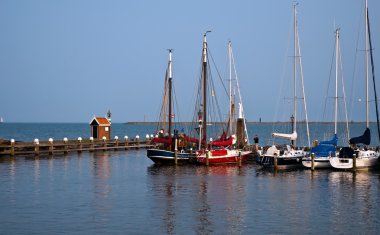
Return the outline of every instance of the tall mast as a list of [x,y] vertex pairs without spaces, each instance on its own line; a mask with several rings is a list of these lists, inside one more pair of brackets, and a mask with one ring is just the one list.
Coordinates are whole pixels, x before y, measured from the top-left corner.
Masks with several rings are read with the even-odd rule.
[[204,33],[203,48],[203,87],[204,91],[203,98],[203,139],[206,143],[207,141],[207,98],[207,45],[206,34],[212,31],[207,31]]
[[232,135],[232,70],[231,47],[231,42],[230,40],[228,44],[229,62],[229,125],[230,135]]
[[338,116],[337,112],[338,106],[338,74],[339,52],[339,29],[336,29],[336,58],[335,79],[335,112],[334,129],[334,133],[336,136],[337,132],[337,120]]
[[380,126],[379,117],[378,102],[376,85],[374,65],[373,54],[372,52],[373,50],[371,36],[370,24],[369,17],[368,8],[367,11],[368,29],[369,47],[371,63],[371,70],[373,82],[374,94],[375,101],[376,115],[377,126],[378,132],[378,137],[380,141]]
[[[169,92],[168,103],[168,125],[169,125],[168,129],[169,139],[171,139],[172,127],[172,49],[169,49],[169,60],[168,67],[169,73],[168,77],[169,77],[168,81],[169,89],[168,94]],[[169,148],[171,151],[171,146]]]
[[366,127],[369,128],[369,102],[368,81],[368,2],[369,1],[365,0],[365,55],[366,77]]
[[[293,102],[294,108],[293,112],[294,118],[294,132],[296,132],[296,125],[297,121],[296,116],[297,116],[296,111],[296,100],[297,96],[296,89],[296,82],[297,64],[296,62],[297,58],[297,21],[296,10],[296,6],[299,5],[295,2],[293,3],[294,19],[294,62],[293,60],[294,66],[294,97]],[[294,145],[296,145],[296,143],[294,140]]]

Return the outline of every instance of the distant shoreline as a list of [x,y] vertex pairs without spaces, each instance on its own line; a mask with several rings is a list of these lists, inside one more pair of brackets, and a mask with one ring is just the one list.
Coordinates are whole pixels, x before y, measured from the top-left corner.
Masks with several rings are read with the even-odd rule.
[[[291,124],[291,122],[289,121],[285,121],[283,122],[280,121],[276,122],[245,122],[248,124]],[[125,124],[131,125],[142,124],[158,124],[161,122],[126,122]],[[334,124],[334,122],[324,122],[314,121],[310,121],[309,124]],[[364,121],[351,121],[350,124],[362,124],[367,123]],[[191,124],[195,122],[193,122],[173,122],[173,124]],[[212,124],[223,124],[223,122],[212,122],[214,123],[209,123]],[[302,122],[296,122],[299,123],[307,123],[304,121],[300,121]],[[345,122],[337,122],[340,123],[347,123]],[[375,122],[369,122],[372,123],[377,123]]]

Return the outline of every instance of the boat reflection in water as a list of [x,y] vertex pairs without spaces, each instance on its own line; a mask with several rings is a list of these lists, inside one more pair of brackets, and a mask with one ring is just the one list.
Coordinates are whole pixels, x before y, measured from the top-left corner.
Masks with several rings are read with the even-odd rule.
[[153,165],[147,168],[149,189],[155,201],[149,209],[152,215],[155,220],[161,220],[162,230],[169,234],[174,233],[181,233],[181,231],[196,231],[196,233],[205,234],[212,233],[217,231],[235,234],[243,231],[243,225],[248,223],[246,203],[247,196],[246,189],[247,179],[236,166],[212,166],[208,167],[188,165],[189,166],[159,166]]

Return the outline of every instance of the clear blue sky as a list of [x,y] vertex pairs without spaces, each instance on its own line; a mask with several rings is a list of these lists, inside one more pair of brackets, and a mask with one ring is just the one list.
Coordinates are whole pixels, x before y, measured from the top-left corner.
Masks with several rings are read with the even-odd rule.
[[[207,30],[212,30],[208,37],[208,42],[214,58],[220,69],[225,65],[228,39],[232,40],[239,79],[248,121],[256,121],[261,117],[263,121],[275,121],[281,118],[275,116],[274,108],[278,106],[280,82],[284,69],[287,60],[291,60],[292,50],[289,35],[292,31],[292,0],[251,0],[241,1],[207,0],[178,1],[172,0],[153,1],[95,0],[1,0],[0,5],[0,114],[7,122],[88,122],[95,115],[103,117],[109,108],[113,112],[113,122],[142,121],[146,117],[149,122],[157,120],[159,101],[162,93],[163,79],[167,61],[167,48],[174,48],[173,60],[175,85],[179,104],[186,108],[180,112],[184,116],[191,105],[195,83],[198,77],[203,33]],[[350,92],[359,23],[363,2],[358,0],[330,0],[304,1],[300,0],[298,8],[299,29],[309,114],[311,120],[320,120],[331,63],[334,43],[334,25],[341,27],[341,45],[345,78],[347,85],[346,92]],[[375,49],[380,48],[380,1],[369,0],[373,42]],[[374,50],[376,70],[380,70],[380,50]],[[357,120],[363,119],[364,115],[358,115]]]

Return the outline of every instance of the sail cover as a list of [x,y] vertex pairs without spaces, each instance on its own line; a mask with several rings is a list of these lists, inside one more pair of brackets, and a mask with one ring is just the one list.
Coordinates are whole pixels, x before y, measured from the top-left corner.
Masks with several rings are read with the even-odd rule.
[[339,158],[353,158],[354,150],[349,147],[343,147],[339,152]]
[[331,145],[319,145],[317,146],[312,148],[310,152],[310,153],[314,153],[317,158],[320,157],[327,157],[331,155],[331,156],[335,157],[335,154],[336,150],[335,146]]
[[369,127],[368,129],[367,127],[363,135],[358,137],[351,138],[349,142],[351,144],[358,144],[363,143],[361,144],[369,145],[371,141],[371,136]]
[[336,134],[335,134],[333,138],[333,139],[325,141],[321,141],[320,144],[321,145],[332,145],[336,146],[338,141],[338,138]]
[[273,138],[274,137],[277,137],[286,139],[291,140],[296,140],[297,138],[297,133],[295,130],[292,134],[288,134],[276,133],[272,133]]
[[226,140],[221,140],[213,141],[212,144],[214,146],[228,146],[233,144],[233,139],[232,137]]
[[154,144],[155,143],[159,143],[170,144],[172,143],[172,139],[166,138],[159,138],[157,137],[153,139]]

